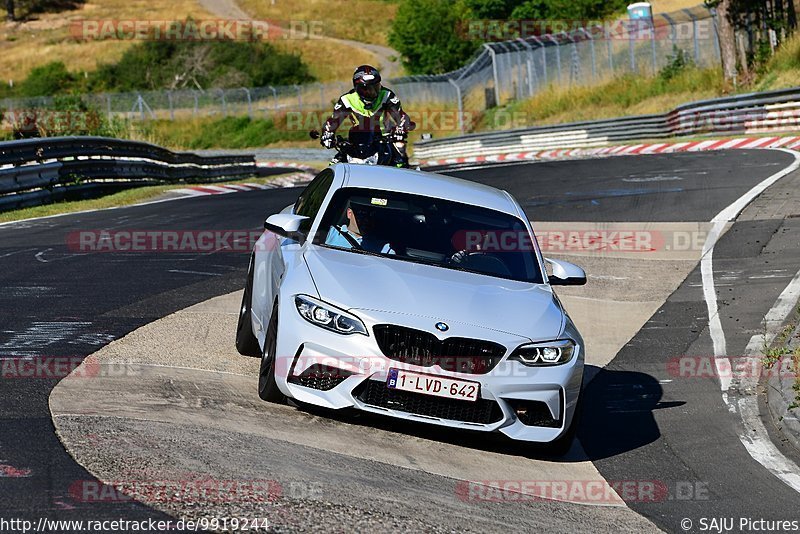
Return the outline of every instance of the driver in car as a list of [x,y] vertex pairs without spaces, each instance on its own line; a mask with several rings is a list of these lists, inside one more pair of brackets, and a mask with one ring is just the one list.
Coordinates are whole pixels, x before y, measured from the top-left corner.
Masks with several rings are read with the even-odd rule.
[[339,226],[331,225],[324,244],[344,248],[359,248],[366,251],[387,254],[396,254],[390,244],[376,236],[374,231],[376,224],[373,208],[363,205],[351,200],[346,209],[346,217],[349,223]]

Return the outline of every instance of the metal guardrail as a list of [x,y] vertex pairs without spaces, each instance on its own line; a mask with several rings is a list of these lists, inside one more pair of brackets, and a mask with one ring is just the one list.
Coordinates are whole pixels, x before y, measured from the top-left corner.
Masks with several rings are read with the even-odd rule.
[[66,198],[79,197],[102,190],[116,190],[129,187],[163,183],[204,183],[260,174],[253,155],[202,156],[186,152],[173,152],[162,147],[141,142],[99,137],[54,137],[21,140],[0,143],[0,211],[35,205]]
[[684,104],[667,113],[592,121],[483,133],[417,142],[413,151],[418,160],[495,155],[514,152],[561,148],[577,148],[599,146],[614,142],[664,138],[690,135],[745,134],[800,131],[800,87],[767,92],[746,94]]

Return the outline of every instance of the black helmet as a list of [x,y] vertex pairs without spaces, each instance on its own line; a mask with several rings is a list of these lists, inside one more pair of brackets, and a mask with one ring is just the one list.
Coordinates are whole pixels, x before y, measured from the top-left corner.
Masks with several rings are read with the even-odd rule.
[[379,71],[370,65],[361,65],[355,71],[353,77],[353,84],[356,91],[362,101],[367,105],[372,105],[378,96],[381,88],[381,77]]

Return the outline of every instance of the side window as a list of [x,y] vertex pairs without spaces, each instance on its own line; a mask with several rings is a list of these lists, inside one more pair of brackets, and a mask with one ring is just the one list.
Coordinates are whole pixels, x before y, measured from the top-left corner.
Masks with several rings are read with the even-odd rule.
[[300,232],[308,232],[312,224],[318,213],[322,203],[333,181],[334,175],[333,170],[327,169],[318,174],[301,194],[296,203],[294,209],[294,214],[310,217],[301,223]]

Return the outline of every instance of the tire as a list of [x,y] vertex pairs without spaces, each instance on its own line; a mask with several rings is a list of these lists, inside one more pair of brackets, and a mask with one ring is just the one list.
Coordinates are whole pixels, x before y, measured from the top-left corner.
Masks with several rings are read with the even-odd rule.
[[252,318],[251,314],[252,296],[252,291],[254,272],[254,257],[251,255],[248,271],[247,279],[240,308],[236,336],[236,349],[241,355],[248,356],[257,357],[261,356],[262,352],[257,339],[252,330]]
[[273,308],[269,324],[267,330],[261,361],[258,384],[258,393],[260,398],[265,401],[282,404],[286,402],[286,397],[279,389],[276,383],[275,376],[276,343],[277,339],[278,313],[277,303]]

